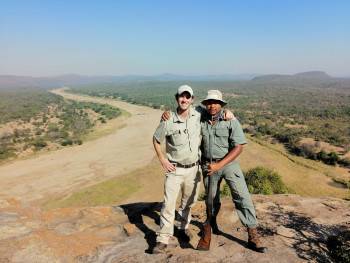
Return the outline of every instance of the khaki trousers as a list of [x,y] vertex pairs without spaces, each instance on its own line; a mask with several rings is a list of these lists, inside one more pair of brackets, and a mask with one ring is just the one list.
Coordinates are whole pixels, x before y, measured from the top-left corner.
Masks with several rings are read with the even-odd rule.
[[174,229],[175,212],[176,204],[179,192],[181,192],[181,201],[179,209],[180,222],[178,227],[181,229],[187,229],[191,219],[191,208],[196,201],[198,196],[201,177],[200,176],[199,167],[198,165],[191,168],[182,168],[176,167],[176,171],[166,174],[164,186],[164,200],[160,216],[160,228],[157,234],[157,241],[165,244],[169,244],[169,238],[173,235]]

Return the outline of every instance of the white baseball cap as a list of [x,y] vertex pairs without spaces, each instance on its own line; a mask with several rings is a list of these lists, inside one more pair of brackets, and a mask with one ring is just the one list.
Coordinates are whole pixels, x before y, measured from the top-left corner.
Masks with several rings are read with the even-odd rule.
[[191,96],[191,97],[193,96],[193,92],[192,88],[188,85],[182,85],[180,86],[179,87],[177,93],[179,95],[180,95],[185,92],[188,92]]

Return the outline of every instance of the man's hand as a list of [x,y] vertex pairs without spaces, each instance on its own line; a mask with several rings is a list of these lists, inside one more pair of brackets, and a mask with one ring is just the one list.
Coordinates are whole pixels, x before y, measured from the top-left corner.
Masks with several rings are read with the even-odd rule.
[[224,117],[223,115],[224,119],[224,120],[228,121],[234,119],[235,117],[233,113],[234,112],[229,111],[231,110],[225,109],[224,110]]
[[207,175],[210,176],[214,174],[214,173],[218,171],[222,168],[220,164],[218,163],[210,163],[212,164],[208,164],[207,169],[207,173],[208,171]]
[[163,159],[160,161],[164,170],[169,173],[172,172],[173,172],[177,169],[176,168],[172,163],[170,163],[168,159]]
[[170,111],[164,111],[161,117],[162,122],[163,121],[166,121],[170,119],[171,114]]
[[210,176],[214,174],[216,172],[221,169],[234,160],[240,155],[243,150],[243,145],[237,144],[225,157],[225,158],[216,163],[212,163],[207,165],[207,169],[206,170],[208,175]]

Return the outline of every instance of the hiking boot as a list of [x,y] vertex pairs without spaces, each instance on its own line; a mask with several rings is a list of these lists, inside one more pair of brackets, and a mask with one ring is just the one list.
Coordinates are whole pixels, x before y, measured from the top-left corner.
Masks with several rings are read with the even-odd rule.
[[203,251],[207,251],[210,249],[211,237],[211,227],[210,223],[206,222],[203,226],[203,229],[202,236],[197,245],[197,250]]
[[249,227],[247,228],[248,232],[248,243],[247,247],[252,250],[260,253],[264,253],[267,252],[267,248],[263,246],[259,238],[259,234],[258,233],[257,228],[249,228]]
[[219,235],[221,232],[218,227],[216,217],[212,217],[210,221],[210,224],[212,229],[212,233],[216,235]]
[[178,238],[182,241],[186,243],[189,243],[190,242],[190,238],[185,229],[179,229],[178,232]]
[[166,252],[167,244],[161,243],[162,242],[157,242],[155,248],[154,246],[152,254],[164,254]]

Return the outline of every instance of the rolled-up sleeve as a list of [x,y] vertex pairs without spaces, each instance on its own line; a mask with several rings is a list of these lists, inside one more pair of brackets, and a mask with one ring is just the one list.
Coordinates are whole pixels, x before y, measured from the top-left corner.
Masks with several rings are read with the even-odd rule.
[[242,128],[241,125],[237,119],[232,119],[231,122],[232,131],[230,135],[230,139],[235,145],[239,144],[242,145],[247,144],[247,141]]
[[167,126],[165,121],[161,121],[158,126],[154,134],[153,135],[153,136],[158,142],[159,143],[163,142],[165,138],[166,134],[166,126]]

